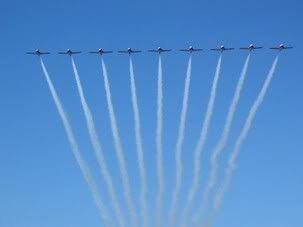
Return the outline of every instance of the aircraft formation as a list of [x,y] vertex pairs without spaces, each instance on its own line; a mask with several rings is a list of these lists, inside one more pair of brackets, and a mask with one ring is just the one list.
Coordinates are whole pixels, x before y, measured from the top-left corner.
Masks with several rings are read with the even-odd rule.
[[[197,226],[204,217],[205,224],[201,225],[210,227],[221,205],[224,195],[229,187],[234,173],[237,159],[242,145],[247,136],[258,109],[262,102],[272,79],[280,55],[276,56],[260,90],[248,113],[246,120],[236,140],[228,159],[224,172],[222,182],[215,192],[215,187],[219,182],[219,159],[229,140],[231,130],[246,77],[250,59],[250,54],[247,55],[228,110],[221,135],[210,154],[210,169],[205,187],[201,193],[201,202],[196,211],[191,215],[195,199],[199,196],[199,192],[202,164],[202,154],[208,139],[208,134],[216,104],[217,86],[220,80],[222,53],[232,51],[236,48],[221,46],[209,50],[219,54],[205,115],[201,122],[200,135],[193,150],[192,177],[190,175],[188,190],[183,193],[181,189],[184,184],[183,180],[186,167],[183,163],[184,141],[186,134],[186,117],[189,101],[192,66],[191,61],[192,53],[204,51],[202,49],[191,47],[176,50],[184,53],[189,54],[188,64],[184,81],[184,88],[177,140],[175,150],[175,181],[172,186],[171,199],[167,214],[167,218],[162,214],[167,200],[165,196],[166,190],[166,183],[163,147],[164,147],[163,132],[165,103],[163,98],[165,93],[165,86],[163,86],[161,54],[174,50],[161,47],[145,50],[159,57],[158,62],[157,91],[156,100],[157,106],[156,115],[155,140],[156,184],[155,197],[150,201],[155,202],[155,210],[154,221],[156,226],[164,226],[165,221],[169,227],[178,226],[182,227],[191,226]],[[114,148],[121,179],[121,188],[128,215],[122,212],[116,186],[113,182],[111,171],[107,166],[106,154],[102,152],[102,142],[99,141],[92,112],[86,100],[77,67],[73,56],[84,52],[70,49],[56,53],[70,58],[75,80],[87,127],[88,133],[100,170],[104,183],[106,194],[109,198],[108,202],[103,204],[103,197],[96,187],[96,183],[89,166],[82,157],[82,153],[79,149],[78,143],[58,94],[46,67],[42,56],[51,54],[38,49],[26,54],[39,57],[42,70],[64,127],[74,155],[100,213],[104,226],[109,227],[113,226],[126,227],[125,222],[129,222],[132,227],[142,226],[147,227],[150,220],[149,207],[149,201],[147,194],[150,182],[146,173],[144,144],[142,137],[138,96],[136,90],[135,74],[131,56],[144,51],[130,48],[117,51],[117,52],[129,57],[129,71],[130,97],[133,113],[134,135],[137,157],[136,164],[132,161],[131,165],[136,165],[139,175],[139,189],[135,197],[139,199],[140,209],[137,216],[137,206],[133,199],[132,175],[128,174],[127,161],[119,133],[119,126],[116,121],[116,116],[112,99],[110,79],[107,74],[106,64],[101,58],[102,74],[109,118],[109,126],[112,132]],[[100,48],[86,53],[101,57],[106,54],[111,54],[115,51]],[[251,44],[245,47],[237,48],[252,53],[254,51],[265,47]],[[277,52],[293,48],[292,46],[282,44],[268,48]],[[203,217],[208,204],[211,199],[214,190],[212,208],[207,216]],[[114,215],[112,221],[107,215],[107,204]],[[184,201],[180,199],[184,194],[185,204],[179,205]],[[143,224],[137,225],[138,220]]]
[[[127,50],[119,50],[118,53],[128,54],[129,55],[139,53],[143,52],[141,50],[137,50],[130,48],[125,49]],[[209,49],[212,51],[216,51],[221,52],[235,50],[235,48],[226,47],[222,44],[220,47]],[[290,49],[294,47],[290,46],[287,46],[283,44],[278,45],[273,47],[268,48],[272,50],[276,50],[280,51]],[[253,51],[258,49],[262,49],[264,47],[253,45],[255,44],[250,44],[249,46],[245,47],[241,47],[238,49],[242,50]],[[190,53],[203,51],[203,49],[195,48],[193,46],[189,46],[188,48],[181,49],[178,51],[186,52]],[[110,54],[114,52],[112,51],[108,51],[101,48],[97,49],[99,50],[87,52],[90,54],[97,54],[101,55],[106,54]],[[157,48],[148,50],[148,52],[151,52],[160,54],[164,52],[169,52],[173,50],[171,49],[164,49],[160,47]],[[39,49],[35,49],[37,50],[30,52],[26,52],[26,54],[30,54],[39,56],[43,55],[47,55],[51,53],[49,52],[44,52]],[[70,49],[65,50],[67,51],[62,52],[58,52],[58,54],[67,55],[72,56],[70,55],[79,54],[83,52],[81,51],[74,51]]]

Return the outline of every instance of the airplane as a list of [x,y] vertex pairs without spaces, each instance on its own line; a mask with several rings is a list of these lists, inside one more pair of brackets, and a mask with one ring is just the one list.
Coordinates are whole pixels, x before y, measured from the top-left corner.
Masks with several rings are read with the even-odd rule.
[[280,50],[278,51],[294,48],[292,47],[288,46],[290,47],[283,45],[285,44],[280,44],[279,46],[275,47],[271,47],[270,49],[276,50]]
[[225,48],[224,45],[222,45],[218,48],[214,48],[210,50],[216,51],[220,51],[221,52],[229,50],[234,50],[234,48]]
[[161,54],[163,52],[169,52],[172,50],[170,49],[164,49],[160,47],[159,47],[156,49],[148,50],[148,52],[155,52]]
[[255,46],[254,44],[250,44],[248,47],[244,47],[238,48],[242,50],[246,50],[253,51],[254,50],[263,48],[264,47]]
[[70,49],[68,49],[64,52],[58,52],[58,54],[62,54],[71,56],[71,55],[75,54],[79,54],[82,52],[80,51],[73,51]]
[[126,53],[130,55],[134,53],[139,53],[143,51],[138,50],[134,50],[131,48],[127,48],[127,50],[122,50],[117,52],[120,53]]
[[96,51],[91,51],[87,53],[94,54],[98,54],[103,55],[104,54],[113,53],[113,51],[106,51],[101,48],[100,48]]
[[37,56],[50,54],[50,52],[43,52],[38,49],[34,50],[36,51],[30,52],[26,52],[26,54],[28,54],[37,55]]
[[204,49],[196,49],[191,46],[189,46],[189,47],[184,49],[180,49],[180,51],[192,53],[193,52],[201,51]]

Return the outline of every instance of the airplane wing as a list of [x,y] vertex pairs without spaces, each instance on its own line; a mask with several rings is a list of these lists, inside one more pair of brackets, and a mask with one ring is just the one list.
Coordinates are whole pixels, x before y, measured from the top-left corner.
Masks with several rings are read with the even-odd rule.
[[160,50],[148,50],[148,52],[157,52],[155,53],[161,52],[159,53],[164,52],[168,52],[172,50],[170,49],[161,49],[163,50],[158,51]]
[[58,52],[58,54],[62,54],[66,55],[68,53],[64,52]]
[[[98,54],[101,52],[97,51],[91,51],[87,53],[94,54]],[[102,54],[113,53],[113,51],[104,51],[102,52],[100,53]]]
[[187,52],[191,52],[189,51],[196,52],[204,50],[202,49],[191,49],[193,50],[187,49],[180,49],[180,51]]
[[126,51],[118,51],[118,53],[128,53],[126,54],[139,53],[143,51],[133,51],[135,50],[130,51],[124,50]]
[[255,49],[262,49],[264,47],[255,47]]
[[212,49],[209,50],[216,51],[221,51],[221,48],[214,48]]
[[72,52],[72,54],[80,54],[82,52],[80,51],[74,51],[76,52]]
[[26,52],[26,54],[39,55],[46,55],[51,53],[49,52],[42,52],[38,53],[34,52]]
[[225,48],[225,50],[234,50],[234,48]]
[[294,47],[283,47],[285,48],[277,47],[272,47],[268,49],[279,50],[290,49]]
[[238,49],[242,50],[250,50],[250,48],[246,47],[242,47]]

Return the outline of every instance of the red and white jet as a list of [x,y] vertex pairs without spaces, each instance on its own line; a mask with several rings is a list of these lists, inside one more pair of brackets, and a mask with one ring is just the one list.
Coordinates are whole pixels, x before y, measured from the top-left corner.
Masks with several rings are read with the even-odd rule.
[[221,52],[229,50],[234,50],[234,48],[227,48],[223,46],[225,45],[222,45],[218,48],[214,48],[210,50],[216,51],[220,51]]
[[113,53],[113,51],[106,51],[101,48],[100,48],[96,51],[91,51],[88,53],[93,54],[99,54],[101,55],[106,54]]
[[58,52],[58,54],[62,54],[71,56],[71,55],[75,54],[79,54],[82,52],[80,51],[73,51],[70,49],[68,49],[64,52]]
[[148,52],[152,52],[160,54],[163,52],[169,52],[173,50],[169,49],[164,49],[160,47],[159,47],[156,49],[148,50]]
[[120,53],[125,53],[130,55],[135,53],[139,53],[143,51],[138,50],[134,50],[131,48],[127,48],[127,50],[122,50],[117,52]]
[[280,44],[280,45],[276,47],[272,47],[269,49],[278,50],[280,50],[278,51],[294,48],[290,46],[285,46],[284,44]]
[[30,52],[26,52],[26,54],[28,54],[37,55],[37,56],[50,54],[50,52],[43,52],[38,49],[34,50],[36,51]]
[[198,49],[192,47],[192,46],[188,46],[190,47],[184,49],[180,49],[180,51],[187,52],[191,53],[194,52],[202,51],[204,49]]
[[264,47],[255,46],[254,44],[250,44],[248,47],[244,47],[238,48],[242,50],[246,50],[253,51],[254,50],[263,48]]

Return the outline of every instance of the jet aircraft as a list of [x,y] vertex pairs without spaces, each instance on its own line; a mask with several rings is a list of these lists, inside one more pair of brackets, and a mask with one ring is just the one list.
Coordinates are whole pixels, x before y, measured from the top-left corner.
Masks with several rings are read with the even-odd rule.
[[192,53],[193,52],[201,51],[204,49],[198,49],[191,47],[193,46],[188,46],[190,47],[184,49],[180,49],[180,51]]
[[93,54],[99,54],[101,55],[106,54],[113,53],[113,51],[106,51],[101,48],[100,48],[96,51],[91,51],[88,53]]
[[75,54],[79,54],[82,52],[80,51],[73,51],[70,49],[68,49],[64,52],[58,52],[58,54],[62,54],[71,56],[71,55]]
[[30,52],[26,52],[26,54],[28,54],[37,55],[37,56],[50,54],[50,52],[43,52],[38,49],[34,50],[36,51]]
[[163,52],[169,52],[173,50],[169,49],[164,49],[160,47],[159,47],[156,49],[148,50],[148,52],[154,52],[160,54]]
[[121,53],[125,53],[130,55],[135,53],[139,53],[143,51],[138,50],[134,50],[131,48],[127,48],[127,50],[122,50],[117,52]]
[[285,46],[284,44],[280,44],[281,45],[274,47],[269,48],[271,49],[276,50],[280,50],[278,51],[294,48],[290,46]]
[[242,50],[246,50],[253,51],[254,50],[263,48],[264,47],[255,46],[254,44],[250,44],[248,47],[244,47],[238,48]]
[[227,48],[223,46],[225,45],[222,45],[218,48],[213,48],[210,50],[216,51],[220,51],[221,52],[229,50],[234,50],[234,48]]

